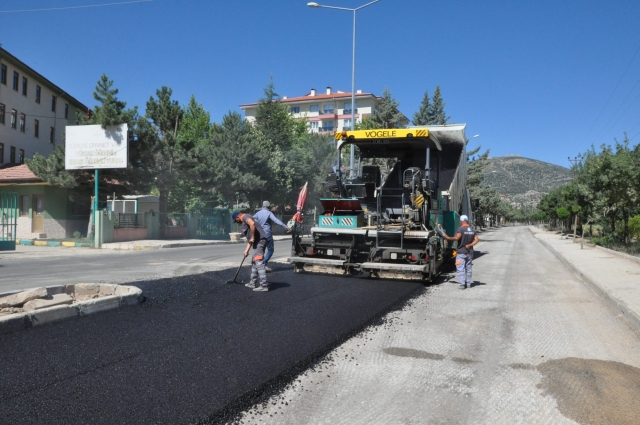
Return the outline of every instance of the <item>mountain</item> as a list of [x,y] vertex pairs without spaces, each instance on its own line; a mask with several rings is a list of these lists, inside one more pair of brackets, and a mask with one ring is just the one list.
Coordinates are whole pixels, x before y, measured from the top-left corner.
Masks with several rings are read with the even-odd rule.
[[505,196],[505,199],[513,205],[536,206],[543,195],[558,187],[570,182],[573,177],[572,171],[564,167],[515,155],[490,158],[484,172],[484,181],[500,194]]

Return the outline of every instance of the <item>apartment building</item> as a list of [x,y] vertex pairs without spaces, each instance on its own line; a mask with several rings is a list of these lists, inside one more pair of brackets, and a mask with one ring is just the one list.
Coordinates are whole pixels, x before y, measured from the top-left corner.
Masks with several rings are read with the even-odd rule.
[[66,125],[77,125],[77,113],[86,114],[87,107],[46,78],[4,49],[0,47],[0,166],[7,164],[22,164],[26,158],[31,158],[36,152],[46,157],[54,150],[56,145],[65,143],[62,137]]
[[[309,132],[332,133],[337,131],[348,130],[352,129],[351,93],[339,91],[334,92],[331,87],[327,87],[325,93],[318,93],[315,89],[311,89],[309,93],[303,96],[289,98],[285,96],[281,99],[282,103],[287,105],[295,118],[306,119],[309,123]],[[362,90],[357,90],[355,96],[355,120],[357,124],[373,113],[379,102],[380,98],[371,93],[363,93]],[[250,122],[255,122],[257,103],[239,105],[245,113],[246,119]],[[407,118],[405,124],[409,122]]]

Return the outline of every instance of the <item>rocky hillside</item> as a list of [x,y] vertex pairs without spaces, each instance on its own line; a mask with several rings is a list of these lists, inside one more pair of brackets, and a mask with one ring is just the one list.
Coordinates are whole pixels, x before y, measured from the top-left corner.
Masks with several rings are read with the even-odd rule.
[[513,155],[490,158],[484,172],[485,182],[504,195],[507,201],[514,205],[536,206],[543,194],[549,193],[553,189],[563,185],[571,181],[573,176],[570,169],[560,166],[536,160]]

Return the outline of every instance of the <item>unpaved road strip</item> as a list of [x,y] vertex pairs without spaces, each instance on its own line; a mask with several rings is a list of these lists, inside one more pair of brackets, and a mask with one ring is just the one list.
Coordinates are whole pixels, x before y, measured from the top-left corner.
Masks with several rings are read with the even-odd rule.
[[245,412],[240,423],[297,424],[582,424],[640,424],[640,339],[634,330],[587,287],[522,226],[483,233],[474,265],[475,287],[462,291],[454,284],[446,283],[415,299],[404,309],[387,316],[386,321],[343,343],[315,368],[302,374],[281,393]]

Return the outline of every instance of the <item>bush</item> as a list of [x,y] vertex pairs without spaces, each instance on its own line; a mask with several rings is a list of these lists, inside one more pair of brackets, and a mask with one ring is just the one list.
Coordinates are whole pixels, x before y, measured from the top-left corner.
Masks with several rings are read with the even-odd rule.
[[630,218],[628,224],[630,235],[632,238],[636,238],[636,240],[640,240],[640,215],[637,215]]

